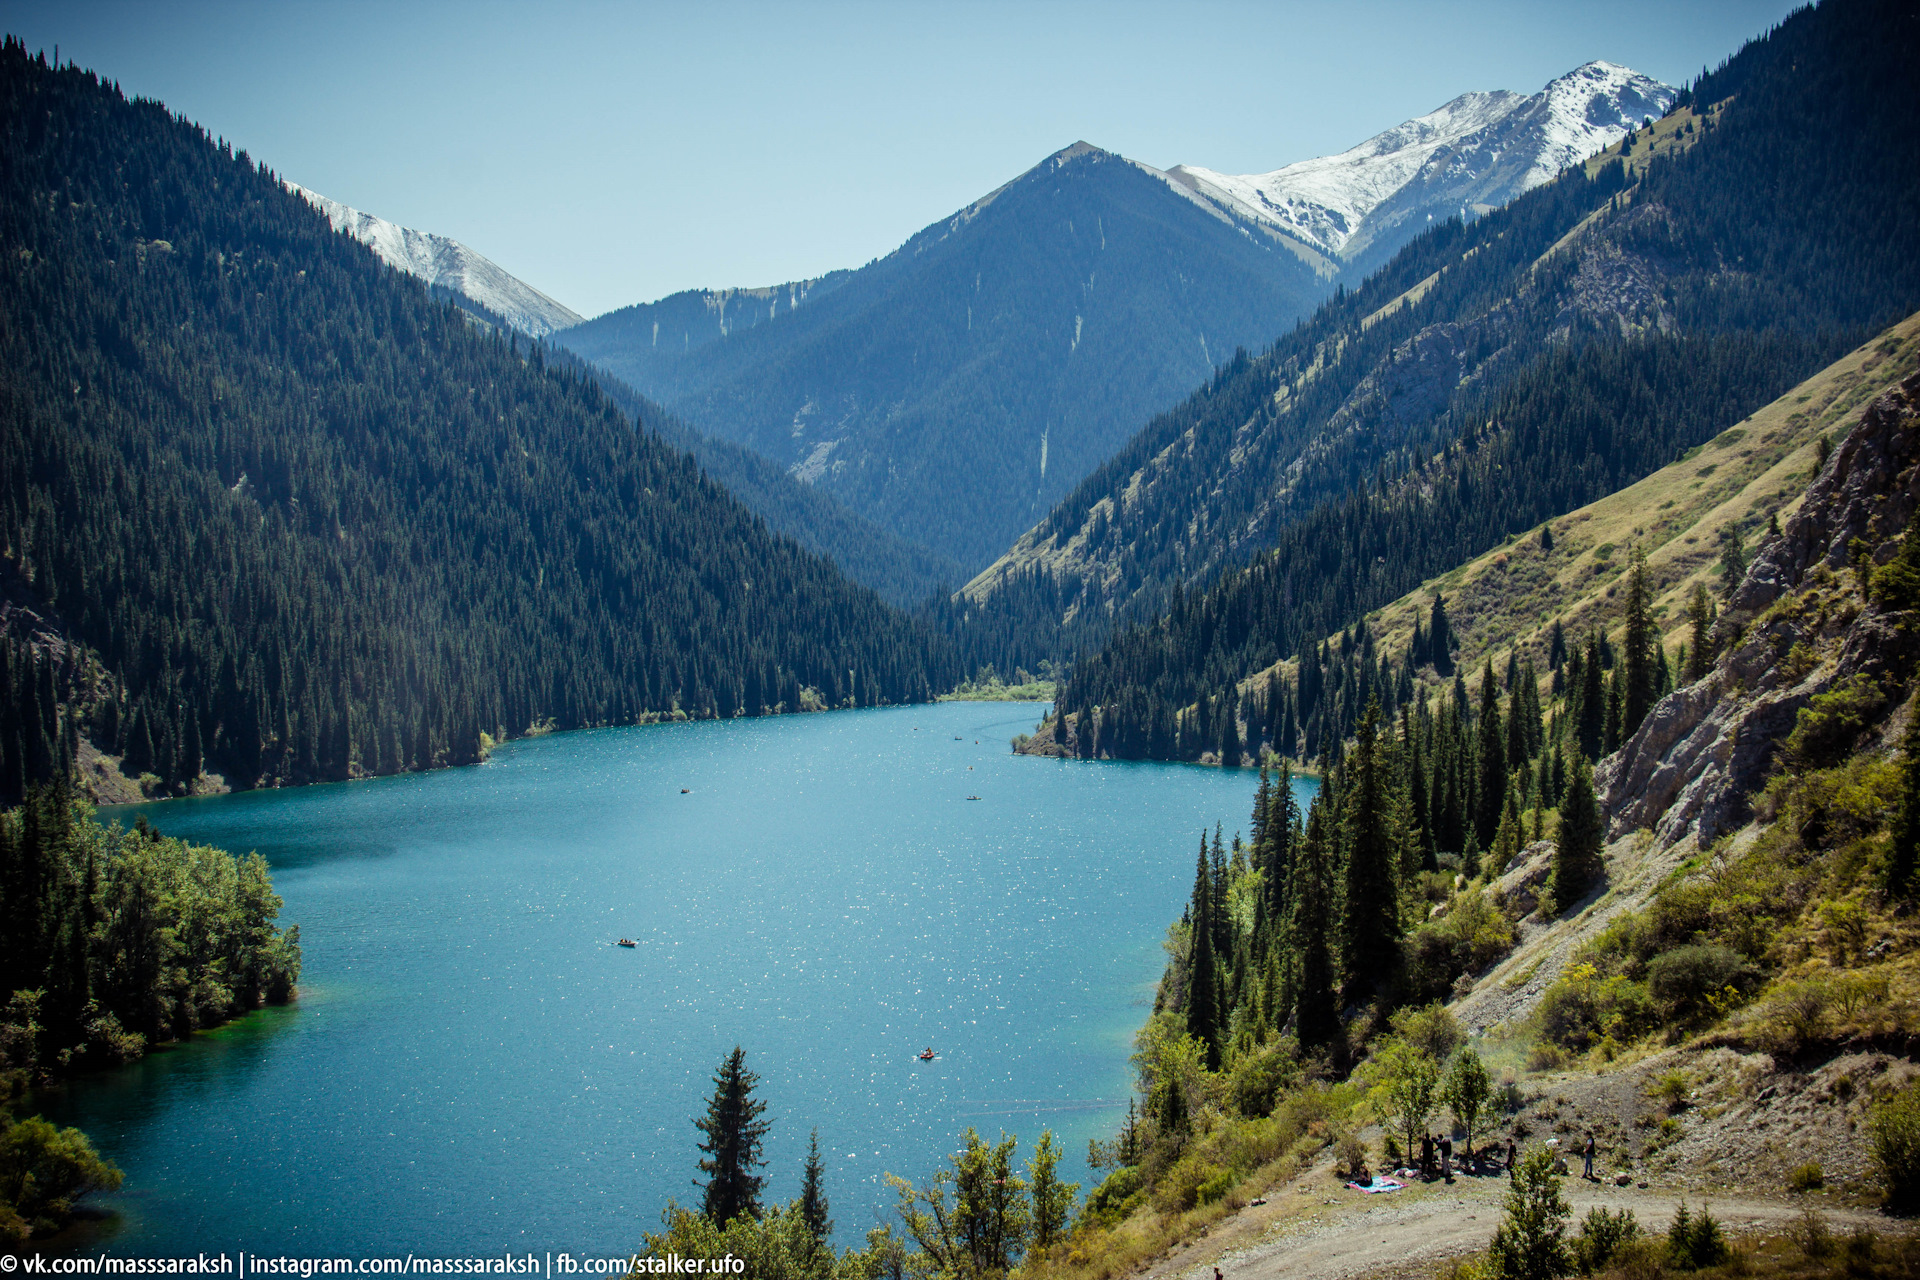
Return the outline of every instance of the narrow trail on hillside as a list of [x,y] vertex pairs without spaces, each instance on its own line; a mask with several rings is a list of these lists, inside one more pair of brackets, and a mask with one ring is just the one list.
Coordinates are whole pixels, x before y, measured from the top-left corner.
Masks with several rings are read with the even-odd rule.
[[[1384,1195],[1364,1195],[1337,1185],[1328,1167],[1324,1165],[1269,1192],[1267,1205],[1251,1205],[1221,1222],[1206,1236],[1157,1261],[1143,1273],[1150,1280],[1209,1280],[1216,1265],[1227,1280],[1341,1280],[1358,1276],[1429,1276],[1450,1260],[1484,1250],[1501,1218],[1508,1184],[1502,1176],[1459,1178],[1451,1185],[1438,1182]],[[1595,1206],[1632,1209],[1643,1232],[1663,1232],[1683,1198],[1696,1213],[1703,1202],[1730,1235],[1738,1237],[1785,1229],[1810,1205],[1822,1212],[1837,1235],[1864,1223],[1885,1235],[1905,1229],[1877,1212],[1810,1200],[1767,1199],[1735,1194],[1722,1199],[1655,1187],[1644,1190],[1568,1179],[1563,1190],[1573,1210],[1571,1233],[1577,1233],[1579,1221]]]

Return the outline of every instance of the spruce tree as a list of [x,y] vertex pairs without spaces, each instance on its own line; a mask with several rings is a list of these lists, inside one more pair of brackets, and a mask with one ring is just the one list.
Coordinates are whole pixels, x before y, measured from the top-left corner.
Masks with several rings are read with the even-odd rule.
[[1606,693],[1603,682],[1602,655],[1598,631],[1590,632],[1586,648],[1580,664],[1580,681],[1576,693],[1575,716],[1575,739],[1581,752],[1589,758],[1599,757],[1604,745],[1606,710]]
[[1566,794],[1560,806],[1560,830],[1547,894],[1556,913],[1566,911],[1598,881],[1603,869],[1604,822],[1594,790],[1591,767],[1584,758],[1576,755],[1571,764]]
[[799,1204],[799,1211],[809,1233],[817,1245],[824,1245],[832,1234],[833,1223],[829,1215],[829,1201],[824,1189],[824,1166],[818,1146],[818,1131],[816,1126],[810,1134],[809,1151],[804,1165],[802,1189]]
[[1291,934],[1295,942],[1298,969],[1295,1007],[1296,1032],[1301,1048],[1307,1052],[1333,1043],[1339,1030],[1334,964],[1330,939],[1336,928],[1334,862],[1325,802],[1317,795],[1310,805],[1296,866]]
[[1683,676],[1686,683],[1691,684],[1704,677],[1710,667],[1713,657],[1710,636],[1715,617],[1714,605],[1703,581],[1695,585],[1689,608],[1690,638]]
[[1507,748],[1490,659],[1483,668],[1479,716],[1476,728],[1477,768],[1474,826],[1481,848],[1491,846],[1505,801],[1508,776]]
[[1218,975],[1215,945],[1213,876],[1209,865],[1207,839],[1204,830],[1201,835],[1190,913],[1191,923],[1190,954],[1186,1008],[1187,1033],[1204,1046],[1210,1070],[1219,1066],[1219,1016],[1217,1000]]
[[1602,755],[1610,755],[1624,743],[1624,699],[1623,695],[1624,669],[1616,669],[1608,675],[1606,682],[1604,714],[1602,736]]
[[1436,593],[1433,598],[1427,642],[1433,665],[1438,675],[1445,676],[1455,672],[1451,654],[1454,642],[1445,608],[1443,596]]
[[1396,783],[1378,732],[1379,705],[1370,701],[1358,725],[1341,815],[1347,842],[1347,864],[1344,930],[1344,961],[1348,999],[1362,997],[1380,988],[1397,956],[1402,929],[1400,889],[1399,797],[1393,794]]
[[702,1214],[719,1227],[742,1215],[757,1219],[761,1211],[759,1198],[765,1179],[753,1171],[766,1163],[759,1153],[770,1123],[762,1118],[766,1104],[751,1095],[760,1077],[744,1068],[744,1051],[736,1045],[713,1078],[714,1091],[708,1102],[707,1114],[693,1122],[704,1136],[698,1148],[707,1155],[699,1163],[700,1171],[709,1176],[703,1190]]

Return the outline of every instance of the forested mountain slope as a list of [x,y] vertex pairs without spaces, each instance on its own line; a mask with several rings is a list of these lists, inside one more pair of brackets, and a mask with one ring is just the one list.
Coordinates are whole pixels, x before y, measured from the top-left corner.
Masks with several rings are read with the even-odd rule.
[[477,759],[488,735],[682,714],[728,715],[807,705],[915,700],[952,681],[942,643],[741,508],[681,453],[633,427],[589,380],[545,366],[537,348],[482,330],[343,235],[271,174],[153,102],[130,102],[90,73],[49,67],[9,41],[0,69],[0,540],[36,610],[56,614],[78,644],[53,665],[43,645],[9,650],[8,692],[36,712],[9,726],[5,771],[69,754],[81,727],[163,788],[190,787],[204,766],[241,785],[381,773]]
[[1167,620],[1126,634],[1080,666],[1063,698],[1074,710],[1153,690],[1169,709],[1208,695],[1501,540],[1633,481],[1724,428],[1920,303],[1920,219],[1912,175],[1920,170],[1920,101],[1907,67],[1919,44],[1914,16],[1871,0],[1840,0],[1797,14],[1696,85],[1687,104],[1602,163],[1575,171],[1470,226],[1438,229],[1261,356],[1238,361],[1177,410],[1157,420],[967,591],[988,599],[1006,577],[1043,570],[1058,580],[1065,628],[1086,648],[1116,619],[1151,615],[1183,584],[1204,583],[1235,562],[1257,562],[1207,595],[1174,600]]
[[[1325,296],[1332,263],[1305,245],[1247,227],[1134,162],[1082,143],[1067,149],[856,272],[753,296],[719,295],[703,326],[722,335],[687,349],[660,307],[618,311],[557,335],[558,340],[662,403],[699,430],[747,445],[839,498],[861,514],[974,569],[985,563],[1123,441],[1147,415],[1172,402],[1240,346],[1266,342]],[[768,317],[748,326],[729,309],[750,302]]]
[[549,357],[563,363],[576,363],[583,375],[591,378],[642,430],[656,433],[666,444],[693,455],[704,473],[779,533],[832,560],[846,575],[899,608],[912,610],[952,591],[966,576],[957,564],[858,515],[827,493],[792,477],[783,468],[746,447],[701,433],[605,371],[560,348],[551,350]]

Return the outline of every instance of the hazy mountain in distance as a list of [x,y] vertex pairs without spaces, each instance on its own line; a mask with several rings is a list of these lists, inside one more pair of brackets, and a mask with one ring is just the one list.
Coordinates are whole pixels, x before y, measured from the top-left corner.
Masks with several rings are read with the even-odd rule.
[[406,227],[351,207],[293,183],[286,184],[326,215],[336,231],[345,231],[371,248],[387,264],[471,301],[519,331],[538,338],[581,322],[582,316],[509,273],[470,247],[447,237]]

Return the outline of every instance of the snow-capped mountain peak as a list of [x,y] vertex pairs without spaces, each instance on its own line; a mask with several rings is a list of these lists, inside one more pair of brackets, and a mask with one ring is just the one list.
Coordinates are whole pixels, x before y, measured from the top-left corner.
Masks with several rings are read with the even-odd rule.
[[402,226],[351,207],[290,182],[286,185],[327,217],[336,231],[345,231],[368,246],[383,261],[426,282],[460,293],[522,332],[538,338],[582,322],[583,317],[509,273],[473,249],[450,238]]
[[1431,112],[1378,134],[1344,153],[1297,162],[1265,174],[1231,175],[1184,164],[1167,171],[1166,179],[1236,215],[1262,223],[1348,262],[1384,241],[1402,242],[1437,215],[1486,211],[1550,179],[1567,166],[1617,141],[1644,117],[1663,115],[1676,96],[1673,88],[1614,63],[1594,61],[1563,75],[1532,96],[1506,91],[1465,93]]

